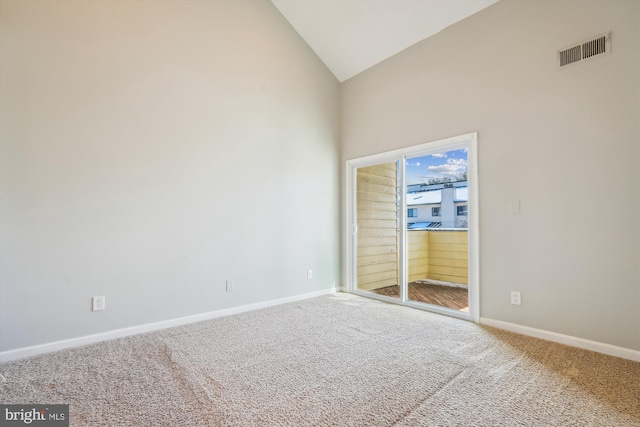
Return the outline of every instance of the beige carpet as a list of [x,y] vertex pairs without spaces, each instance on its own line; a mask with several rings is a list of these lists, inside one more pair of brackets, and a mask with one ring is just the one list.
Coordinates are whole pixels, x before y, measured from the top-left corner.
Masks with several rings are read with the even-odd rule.
[[2,364],[0,371],[8,380],[0,386],[0,403],[70,403],[71,426],[329,426],[640,426],[640,363],[620,359],[476,325],[472,323],[345,294],[336,294],[195,324]]

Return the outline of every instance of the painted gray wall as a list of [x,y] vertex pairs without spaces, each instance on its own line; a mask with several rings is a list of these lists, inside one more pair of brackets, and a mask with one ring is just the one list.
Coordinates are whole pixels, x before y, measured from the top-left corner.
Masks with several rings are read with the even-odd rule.
[[[481,316],[634,349],[640,350],[640,184],[639,1],[511,1],[503,0],[479,13],[406,50],[341,85],[342,156],[345,160],[471,132],[478,131],[480,216]],[[611,55],[562,70],[556,70],[556,49],[612,30],[613,49]],[[522,291],[522,306],[510,305],[510,290]],[[509,214],[509,200],[521,200],[521,215]],[[610,208],[611,221],[602,221],[602,212],[594,205]]]
[[[269,1],[137,1],[72,2],[2,1],[0,11],[1,207],[0,350],[7,350],[330,288],[339,278],[339,86],[337,81]],[[106,295],[106,312],[90,312],[91,296]],[[225,293],[225,279],[235,279],[236,292]],[[314,269],[314,279],[306,280],[307,268]]]

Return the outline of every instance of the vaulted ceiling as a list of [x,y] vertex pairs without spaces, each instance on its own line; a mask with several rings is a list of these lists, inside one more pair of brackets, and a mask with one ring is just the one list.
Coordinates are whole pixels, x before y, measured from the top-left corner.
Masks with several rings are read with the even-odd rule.
[[272,2],[333,73],[340,82],[344,81],[416,43],[437,33],[447,27],[497,2],[499,0],[272,0]]

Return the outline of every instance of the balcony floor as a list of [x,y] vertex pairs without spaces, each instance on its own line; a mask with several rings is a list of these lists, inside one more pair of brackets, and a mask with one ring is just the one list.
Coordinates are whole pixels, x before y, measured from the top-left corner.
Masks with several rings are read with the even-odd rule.
[[[462,288],[432,284],[413,282],[409,284],[409,300],[450,308],[460,311],[468,312],[468,289]],[[378,294],[398,298],[399,296],[399,286],[396,285],[369,291]]]

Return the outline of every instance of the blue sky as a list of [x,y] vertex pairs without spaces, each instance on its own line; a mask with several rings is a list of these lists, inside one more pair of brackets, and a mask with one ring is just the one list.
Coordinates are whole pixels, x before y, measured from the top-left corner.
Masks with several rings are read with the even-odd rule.
[[414,184],[427,182],[431,178],[454,177],[466,171],[468,166],[466,149],[460,149],[431,155],[407,159],[406,170],[407,180],[407,184]]

